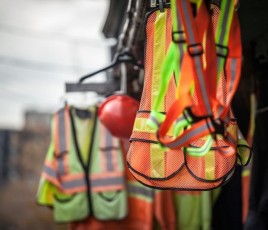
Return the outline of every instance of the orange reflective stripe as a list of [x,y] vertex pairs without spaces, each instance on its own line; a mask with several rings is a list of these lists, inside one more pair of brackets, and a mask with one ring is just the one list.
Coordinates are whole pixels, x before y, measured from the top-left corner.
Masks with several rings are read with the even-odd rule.
[[[112,157],[111,162],[112,160],[113,169],[117,171],[118,169],[119,171],[119,166],[118,151],[120,151],[120,144],[118,138],[117,138],[113,136],[112,137],[112,145],[114,146],[111,151],[112,151]],[[124,153],[119,153],[122,154]]]
[[60,177],[61,185],[60,183],[60,188],[65,192],[69,194],[76,192],[82,192],[87,190],[87,186],[85,178],[85,175],[82,173],[76,173],[78,174],[68,175]]
[[211,114],[211,106],[209,101],[208,88],[209,84],[206,81],[203,68],[201,57],[203,53],[202,36],[205,32],[204,29],[208,27],[209,18],[207,13],[203,13],[203,11],[206,11],[203,0],[197,14],[202,13],[202,20],[199,20],[199,27],[200,31],[198,31],[197,26],[193,17],[192,13],[192,9],[188,0],[177,0],[177,4],[179,12],[179,16],[183,23],[186,35],[188,46],[188,52],[191,56],[195,67],[194,70],[195,76],[194,74],[195,80],[195,91],[197,95],[198,103],[201,105],[197,109],[198,115],[206,115]]
[[54,124],[53,136],[55,144],[55,155],[57,156],[59,152],[60,147],[59,146],[59,137],[60,139],[59,132],[59,127],[58,122],[59,124],[59,119],[57,114],[58,113],[54,114],[53,118]]
[[106,172],[107,159],[106,156],[106,137],[105,139],[106,134],[106,130],[104,126],[100,123],[99,127],[100,129],[100,165],[102,170],[100,171]]
[[47,161],[46,161],[44,165],[43,172],[42,170],[42,174],[41,176],[55,185],[59,187],[60,187],[60,182],[59,182],[57,174],[51,162]]
[[68,107],[65,107],[57,112],[55,116],[56,116],[56,139],[58,143],[56,145],[56,154],[59,155],[63,153],[68,151],[69,149],[69,114]]
[[54,116],[54,123],[55,125],[54,129],[55,149],[55,154],[57,158],[57,162],[56,163],[58,170],[59,175],[61,175],[65,174],[68,170],[68,158],[66,154],[69,150],[69,137],[70,133],[69,114],[69,110],[67,106],[66,107],[58,111]]
[[101,149],[101,162],[100,162],[102,169],[103,172],[111,172],[118,169],[118,160],[117,151],[119,151],[119,143],[117,138],[113,137],[111,133],[109,131],[104,125],[100,124],[100,131],[101,146],[100,151]]

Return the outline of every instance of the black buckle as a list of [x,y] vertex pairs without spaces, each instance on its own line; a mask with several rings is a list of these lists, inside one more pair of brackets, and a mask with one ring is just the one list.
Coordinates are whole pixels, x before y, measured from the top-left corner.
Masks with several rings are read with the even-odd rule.
[[186,41],[185,34],[184,36],[184,31],[172,31],[172,40],[173,42],[178,44],[181,43],[185,43]]
[[188,54],[189,52],[190,56],[195,57],[193,56],[198,56],[203,54],[203,47],[201,43],[198,43],[194,44],[188,45],[187,50],[188,48]]
[[215,133],[214,131],[215,134],[219,134],[223,136],[225,136],[225,129],[226,131],[225,127],[225,123],[223,121],[219,120],[218,119],[219,123],[217,122],[212,118],[211,120],[213,125],[215,129]]
[[228,56],[229,52],[229,48],[225,46],[218,44],[216,44],[216,52],[217,56],[225,58]]

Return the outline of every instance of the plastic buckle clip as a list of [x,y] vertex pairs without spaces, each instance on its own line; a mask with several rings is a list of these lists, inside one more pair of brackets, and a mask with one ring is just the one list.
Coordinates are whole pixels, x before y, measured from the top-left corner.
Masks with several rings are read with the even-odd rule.
[[184,36],[184,31],[172,31],[172,40],[173,42],[178,44],[181,43],[185,43],[186,41],[185,34]]
[[225,58],[228,56],[229,52],[229,48],[227,46],[219,45],[221,44],[216,44],[216,52],[217,56]]
[[189,55],[193,57],[198,56],[203,54],[203,48],[201,43],[198,43],[194,44],[188,45],[188,47],[187,47]]

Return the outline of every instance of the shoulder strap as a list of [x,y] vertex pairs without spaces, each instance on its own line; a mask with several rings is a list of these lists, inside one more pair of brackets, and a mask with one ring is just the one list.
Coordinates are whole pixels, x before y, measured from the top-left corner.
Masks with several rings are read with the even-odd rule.
[[69,135],[70,131],[69,118],[69,110],[67,106],[57,111],[54,115],[54,132],[55,148],[55,152],[56,156],[59,156],[69,151]]

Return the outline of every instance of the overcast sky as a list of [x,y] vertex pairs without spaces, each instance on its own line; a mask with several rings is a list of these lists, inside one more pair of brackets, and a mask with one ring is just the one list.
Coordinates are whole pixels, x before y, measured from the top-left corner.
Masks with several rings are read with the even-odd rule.
[[1,107],[0,118],[0,127],[11,128],[20,128],[23,124],[23,114],[25,110],[33,108],[51,112],[61,105],[60,97],[64,94],[64,82],[69,81],[75,81],[81,76],[106,65],[109,61],[109,43],[100,32],[105,21],[109,1],[104,0],[2,0],[0,2],[0,103]]

